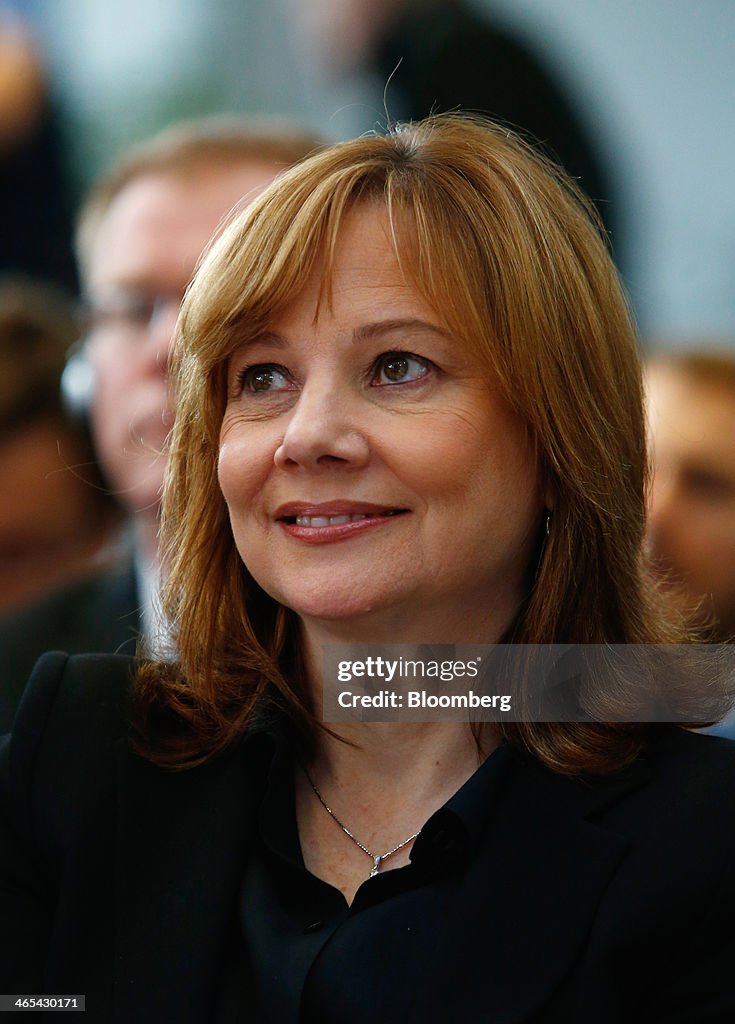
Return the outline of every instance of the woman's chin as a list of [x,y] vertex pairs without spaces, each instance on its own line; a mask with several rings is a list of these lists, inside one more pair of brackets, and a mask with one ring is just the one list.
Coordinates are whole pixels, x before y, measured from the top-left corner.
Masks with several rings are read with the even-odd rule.
[[383,636],[400,632],[399,624],[411,618],[391,601],[360,598],[352,594],[333,592],[328,594],[306,597],[302,594],[294,602],[282,601],[295,612],[305,624],[313,624],[323,631],[332,632],[337,638],[359,640],[366,635],[372,636],[377,633]]
[[346,600],[342,601],[330,597],[317,601],[299,601],[297,606],[291,606],[298,616],[305,621],[311,620],[326,623],[342,624],[346,626],[351,623],[357,624],[372,618],[376,612],[375,607],[369,603]]
[[263,588],[277,601],[305,620],[318,620],[326,622],[339,622],[360,621],[394,605],[398,596],[395,585],[376,586],[376,580],[356,579],[356,574],[334,572],[329,576],[319,574],[310,579],[306,573],[301,573],[294,586],[292,580],[284,578],[268,581],[261,577],[258,581],[262,587],[266,582],[270,585]]

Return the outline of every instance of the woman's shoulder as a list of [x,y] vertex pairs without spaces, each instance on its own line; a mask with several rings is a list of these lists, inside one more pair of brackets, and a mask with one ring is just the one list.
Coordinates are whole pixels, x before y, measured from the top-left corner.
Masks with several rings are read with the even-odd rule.
[[735,741],[705,734],[678,727],[662,727],[643,748],[642,759],[650,768],[654,787],[662,798],[664,792],[682,793],[697,802],[705,798],[708,792],[719,803],[728,798],[735,802]]
[[629,784],[620,799],[602,800],[598,805],[597,821],[627,839],[638,851],[649,851],[655,870],[662,871],[665,864],[696,865],[699,875],[706,876],[708,864],[715,876],[727,867],[735,856],[735,742],[674,727],[660,727],[652,736],[630,773]]
[[4,793],[16,807],[27,809],[42,802],[46,793],[50,801],[58,801],[59,814],[80,805],[80,796],[110,777],[116,760],[116,753],[129,731],[127,707],[136,667],[135,659],[121,655],[97,654],[74,655],[52,652],[43,656],[36,664],[20,701],[11,733],[0,755],[0,775]]
[[[679,819],[698,814],[706,816],[728,807],[735,812],[735,741],[702,734],[678,726],[662,725],[653,728],[637,759],[627,770],[601,783],[603,792],[607,784],[614,789],[619,781],[633,780],[622,806],[628,806],[632,815],[639,811],[646,820],[673,812]],[[735,813],[731,828],[735,833]]]
[[653,865],[669,860],[685,863],[698,859],[703,863],[709,857],[715,873],[723,857],[735,858],[735,741],[696,733],[680,727],[661,725],[653,727],[638,757],[625,768],[609,776],[578,778],[559,775],[537,765],[526,769],[525,788],[548,815],[551,806],[556,821],[581,817],[604,831],[614,834],[633,850],[650,853]]
[[60,652],[51,652],[42,656],[36,663],[20,701],[12,731],[14,736],[33,738],[52,727],[57,732],[89,731],[93,727],[106,733],[122,722],[127,698],[134,677],[136,662],[132,657],[106,654],[92,654],[70,655]]

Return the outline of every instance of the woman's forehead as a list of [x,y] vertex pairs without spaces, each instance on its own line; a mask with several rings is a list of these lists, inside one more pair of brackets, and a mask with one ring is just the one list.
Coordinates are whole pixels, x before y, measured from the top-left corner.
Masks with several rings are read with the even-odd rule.
[[[447,239],[443,247],[436,244],[425,221],[420,232],[413,212],[395,203],[391,208],[383,198],[367,198],[347,205],[332,225],[324,225],[319,245],[305,259],[292,238],[284,236],[281,246],[270,252],[270,264],[281,272],[272,271],[266,263],[259,267],[268,279],[244,289],[241,311],[233,320],[220,356],[223,360],[281,320],[295,304],[308,303],[314,320],[334,309],[335,298],[344,303],[352,291],[369,306],[373,289],[375,309],[397,296],[410,295],[425,317],[450,332],[458,342],[486,360],[489,369],[493,363],[488,357],[489,334],[484,296],[466,272],[469,262],[467,245],[462,254],[451,252],[457,245]],[[245,260],[242,272],[257,273],[258,261]],[[245,234],[241,240],[242,250],[247,251],[250,241]]]

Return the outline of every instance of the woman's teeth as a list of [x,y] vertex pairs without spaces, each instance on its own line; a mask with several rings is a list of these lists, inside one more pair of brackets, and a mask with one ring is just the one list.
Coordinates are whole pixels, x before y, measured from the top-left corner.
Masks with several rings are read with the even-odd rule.
[[334,525],[341,525],[353,521],[362,520],[368,518],[367,514],[344,514],[346,515],[328,516],[296,516],[296,525],[307,527],[324,527]]

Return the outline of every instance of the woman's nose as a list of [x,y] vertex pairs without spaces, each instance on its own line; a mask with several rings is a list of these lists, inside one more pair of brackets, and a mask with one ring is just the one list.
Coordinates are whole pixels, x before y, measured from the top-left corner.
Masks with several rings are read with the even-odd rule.
[[355,403],[330,386],[327,381],[305,386],[292,410],[286,431],[274,455],[275,465],[280,468],[298,467],[315,469],[362,468],[369,459],[369,443],[359,423]]

